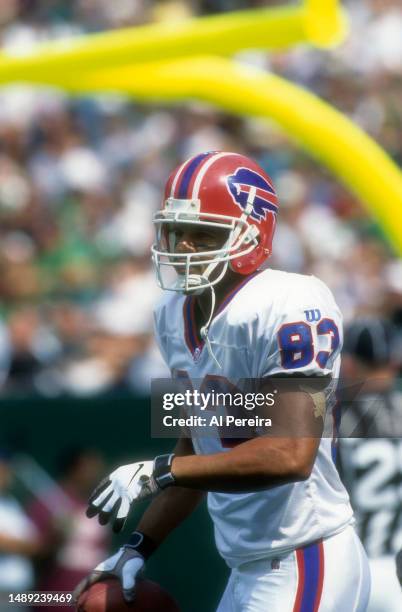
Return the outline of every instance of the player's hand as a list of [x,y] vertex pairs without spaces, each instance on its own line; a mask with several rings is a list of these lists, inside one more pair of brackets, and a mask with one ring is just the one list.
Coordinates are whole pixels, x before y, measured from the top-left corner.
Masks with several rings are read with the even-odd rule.
[[167,486],[174,484],[174,478],[171,473],[171,466],[174,456],[173,454],[157,456],[153,461],[138,462],[119,467],[100,483],[90,498],[86,516],[91,518],[97,515],[101,525],[111,522],[115,532],[119,532],[123,527],[130,510],[131,505],[135,502],[151,497]]
[[123,527],[132,503],[151,496],[155,494],[159,491],[159,487],[153,477],[153,461],[145,461],[122,466],[113,471],[107,478],[103,480],[95,490],[89,500],[89,505],[87,511],[88,518],[98,515],[99,522],[103,525],[112,522],[114,532],[119,532]]
[[85,578],[78,584],[73,593],[74,602],[77,602],[82,593],[95,583],[110,577],[115,577],[120,581],[125,601],[129,602],[133,600],[135,596],[135,588],[137,576],[143,568],[145,561],[144,557],[136,550],[128,545],[125,545],[115,554],[101,563]]

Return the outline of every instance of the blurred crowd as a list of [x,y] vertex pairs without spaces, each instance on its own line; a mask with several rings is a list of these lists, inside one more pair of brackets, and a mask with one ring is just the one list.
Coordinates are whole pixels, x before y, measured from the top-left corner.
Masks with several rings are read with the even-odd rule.
[[[171,169],[183,159],[203,150],[234,150],[253,156],[272,176],[279,192],[281,211],[270,266],[291,271],[316,274],[331,286],[347,323],[361,316],[376,315],[392,320],[402,330],[402,261],[394,255],[375,221],[346,189],[270,122],[251,118],[238,118],[198,103],[179,106],[143,105],[116,95],[70,98],[58,91],[15,86],[0,90],[0,293],[1,297],[0,364],[2,394],[87,395],[127,391],[146,395],[151,377],[168,375],[153,341],[152,308],[159,296],[148,252],[153,239],[152,215],[160,205],[163,185]],[[351,33],[343,46],[324,52],[302,46],[285,53],[248,52],[240,54],[239,61],[260,65],[312,90],[366,129],[400,166],[402,162],[402,7],[399,0],[366,0],[345,2],[351,16]],[[237,0],[149,1],[141,0],[76,0],[68,3],[55,0],[6,0],[0,4],[0,43],[4,51],[17,54],[42,41],[96,31],[229,10],[289,3]]]
[[[94,449],[70,446],[61,451],[51,476],[29,455],[17,455],[4,447],[0,447],[0,605],[2,612],[17,610],[34,610],[50,612],[59,610],[58,604],[52,605],[29,607],[18,602],[9,603],[9,593],[30,590],[44,591],[71,592],[76,586],[107,554],[111,541],[109,529],[86,517],[85,512],[88,497],[107,467],[102,455]],[[22,483],[25,491],[25,503],[20,504]],[[16,496],[15,491],[19,483],[21,493]]]

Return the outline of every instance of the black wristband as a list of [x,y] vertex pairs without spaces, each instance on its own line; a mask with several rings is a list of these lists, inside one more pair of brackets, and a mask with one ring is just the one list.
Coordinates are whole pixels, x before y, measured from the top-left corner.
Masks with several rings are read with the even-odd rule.
[[175,484],[175,479],[171,472],[171,466],[175,455],[173,454],[158,455],[154,460],[153,469],[153,477],[156,483],[161,490],[167,487]]
[[125,546],[134,549],[147,560],[152,554],[156,550],[157,546],[154,541],[150,537],[143,533],[139,531],[134,531],[131,535],[128,541]]

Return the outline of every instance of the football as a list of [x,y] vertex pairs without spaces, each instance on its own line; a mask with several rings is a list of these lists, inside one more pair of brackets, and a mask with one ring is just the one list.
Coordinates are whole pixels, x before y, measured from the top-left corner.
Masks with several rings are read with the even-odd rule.
[[178,605],[169,593],[168,593],[155,582],[145,579],[139,579],[137,582],[135,600],[129,603],[125,603],[120,583],[117,579],[110,578],[93,584],[90,588],[83,592],[79,598],[76,608],[77,612],[180,612]]

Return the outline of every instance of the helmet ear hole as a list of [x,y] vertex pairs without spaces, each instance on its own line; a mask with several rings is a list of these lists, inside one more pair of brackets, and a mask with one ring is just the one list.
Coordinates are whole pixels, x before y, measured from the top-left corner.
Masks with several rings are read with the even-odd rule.
[[271,244],[269,240],[260,233],[257,227],[251,226],[256,228],[253,231],[253,238],[257,243],[254,249],[249,253],[245,255],[240,255],[231,260],[230,265],[230,269],[238,274],[247,275],[252,273],[258,269],[271,254]]

